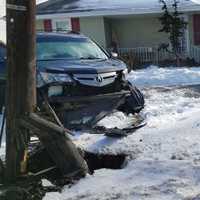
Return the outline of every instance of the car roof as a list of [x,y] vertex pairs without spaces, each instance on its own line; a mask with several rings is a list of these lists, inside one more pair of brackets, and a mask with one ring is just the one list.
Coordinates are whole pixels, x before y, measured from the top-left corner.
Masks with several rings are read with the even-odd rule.
[[[70,32],[68,33],[64,33],[48,32],[37,32],[36,38],[37,36],[37,41],[72,41],[76,40],[77,41],[90,39],[82,34]],[[0,42],[0,48],[6,48],[6,44],[1,41]]]
[[81,39],[88,39],[87,37],[81,34],[77,33],[70,32],[68,33],[64,33],[48,32],[40,32],[38,33],[37,34],[37,39],[42,40],[52,40],[50,39],[57,40],[71,40],[78,39],[76,40]]

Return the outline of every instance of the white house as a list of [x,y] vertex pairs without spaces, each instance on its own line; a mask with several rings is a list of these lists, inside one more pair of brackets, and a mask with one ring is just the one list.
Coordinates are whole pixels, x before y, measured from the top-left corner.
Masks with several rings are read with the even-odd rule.
[[[123,52],[134,52],[145,59],[152,59],[153,50],[162,43],[168,41],[168,36],[163,33],[159,33],[160,25],[158,18],[161,14],[161,5],[158,0],[37,0],[37,21],[36,25],[38,31],[57,31],[70,30],[79,31],[95,40],[102,46],[106,48],[110,47],[113,40],[117,41],[119,49]],[[182,47],[187,56],[194,57],[200,63],[200,52],[199,48],[200,44],[200,0],[180,0],[179,10],[183,12],[183,16],[188,23],[188,26],[182,41]],[[0,0],[0,40],[6,41],[5,33],[6,29],[5,20],[3,20],[3,16],[5,16],[5,0]],[[173,0],[167,0],[169,6],[172,4]]]

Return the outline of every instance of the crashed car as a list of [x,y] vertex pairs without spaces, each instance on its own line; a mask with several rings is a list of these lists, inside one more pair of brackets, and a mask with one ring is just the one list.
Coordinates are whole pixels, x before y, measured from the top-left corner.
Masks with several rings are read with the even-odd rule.
[[[144,106],[144,99],[142,93],[126,79],[128,72],[126,64],[118,59],[114,55],[107,52],[93,41],[84,35],[71,33],[66,34],[62,33],[37,33],[37,79],[38,101],[39,107],[42,107],[45,98],[53,108],[66,127],[72,128],[84,126],[94,126],[96,123],[114,110],[119,110],[128,113],[138,113]],[[0,67],[3,67],[1,62]]]

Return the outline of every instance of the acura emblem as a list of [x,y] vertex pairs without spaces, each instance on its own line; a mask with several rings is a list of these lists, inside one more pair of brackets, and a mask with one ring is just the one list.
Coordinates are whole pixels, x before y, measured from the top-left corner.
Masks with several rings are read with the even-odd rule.
[[96,81],[100,83],[104,82],[103,81],[103,78],[99,75],[96,77]]

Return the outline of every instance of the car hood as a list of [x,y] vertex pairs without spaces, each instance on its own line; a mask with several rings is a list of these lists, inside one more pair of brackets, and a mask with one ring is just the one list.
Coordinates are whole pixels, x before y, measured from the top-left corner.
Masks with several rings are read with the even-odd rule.
[[118,71],[124,70],[126,67],[125,63],[119,60],[115,59],[111,59],[103,60],[96,59],[94,60],[55,60],[41,61],[37,61],[37,69],[42,72],[64,73],[72,73],[91,74],[102,73]]

